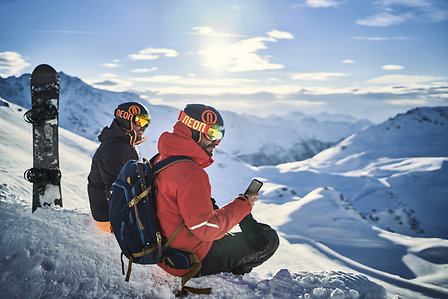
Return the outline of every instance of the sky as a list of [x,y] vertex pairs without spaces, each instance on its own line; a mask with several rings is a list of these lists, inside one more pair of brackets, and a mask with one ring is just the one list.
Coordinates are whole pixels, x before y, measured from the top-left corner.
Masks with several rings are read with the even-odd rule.
[[76,0],[0,0],[0,76],[5,77],[29,73],[39,64],[46,63],[61,71],[102,89],[136,92],[153,104],[163,104],[182,108],[188,103],[207,103],[219,109],[260,116],[282,115],[295,111],[306,113],[341,113],[380,122],[416,106],[448,106],[448,0],[169,0],[164,1],[142,0]]

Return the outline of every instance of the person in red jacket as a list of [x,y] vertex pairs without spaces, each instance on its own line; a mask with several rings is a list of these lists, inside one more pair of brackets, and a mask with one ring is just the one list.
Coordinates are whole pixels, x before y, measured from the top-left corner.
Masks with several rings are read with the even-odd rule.
[[[156,176],[156,180],[158,191],[156,198],[157,215],[163,238],[170,238],[178,227],[184,222],[185,226],[172,243],[173,247],[194,252],[202,263],[201,269],[195,276],[207,275],[223,272],[228,272],[239,274],[249,273],[253,267],[260,265],[271,257],[278,248],[279,242],[277,233],[269,226],[256,222],[251,215],[252,207],[258,199],[258,194],[240,195],[222,208],[217,207],[215,202],[211,197],[211,188],[208,176],[204,169],[214,162],[212,158],[214,149],[218,146],[225,133],[223,119],[219,112],[211,106],[199,104],[189,104],[180,113],[172,133],[164,132],[160,137],[158,143],[159,156],[156,161],[160,161],[170,156],[182,155],[190,157],[192,161],[182,161],[170,166]],[[158,265],[172,275],[181,276],[187,273],[189,269],[174,269],[162,264]],[[230,234],[228,232],[239,223],[242,232]]]

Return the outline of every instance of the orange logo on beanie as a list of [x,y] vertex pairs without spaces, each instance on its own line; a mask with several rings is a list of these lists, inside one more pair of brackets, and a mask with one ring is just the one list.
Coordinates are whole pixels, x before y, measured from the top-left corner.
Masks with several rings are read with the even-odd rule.
[[201,117],[203,122],[208,123],[216,123],[216,122],[218,118],[215,112],[214,112],[210,110],[206,110],[202,113]]
[[132,105],[128,110],[128,112],[134,115],[136,115],[140,114],[141,110],[140,107],[136,105]]
[[126,111],[119,109],[116,110],[116,117],[122,118],[129,121],[132,121],[134,116],[140,114],[141,110],[139,106],[135,105],[131,105],[133,106],[129,107],[128,111]]

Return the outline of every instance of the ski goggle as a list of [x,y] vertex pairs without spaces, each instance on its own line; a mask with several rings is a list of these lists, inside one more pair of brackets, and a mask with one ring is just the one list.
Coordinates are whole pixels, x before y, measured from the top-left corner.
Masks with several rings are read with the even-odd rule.
[[135,124],[142,127],[148,126],[150,122],[150,116],[147,114],[139,114],[135,116],[134,119]]
[[192,129],[200,132],[205,134],[206,138],[212,141],[220,141],[223,139],[225,131],[224,127],[216,124],[202,122],[193,118],[189,116],[182,110],[179,115],[178,120],[180,121],[188,127]]
[[225,131],[224,127],[214,124],[212,124],[205,135],[209,140],[214,141],[220,141],[223,139]]

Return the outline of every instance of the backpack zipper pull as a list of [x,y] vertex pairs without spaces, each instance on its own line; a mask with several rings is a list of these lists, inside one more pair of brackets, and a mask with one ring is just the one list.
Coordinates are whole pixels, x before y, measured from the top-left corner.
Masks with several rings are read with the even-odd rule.
[[162,255],[162,237],[159,231],[157,231],[156,234],[157,243],[158,249],[158,254],[160,258]]

